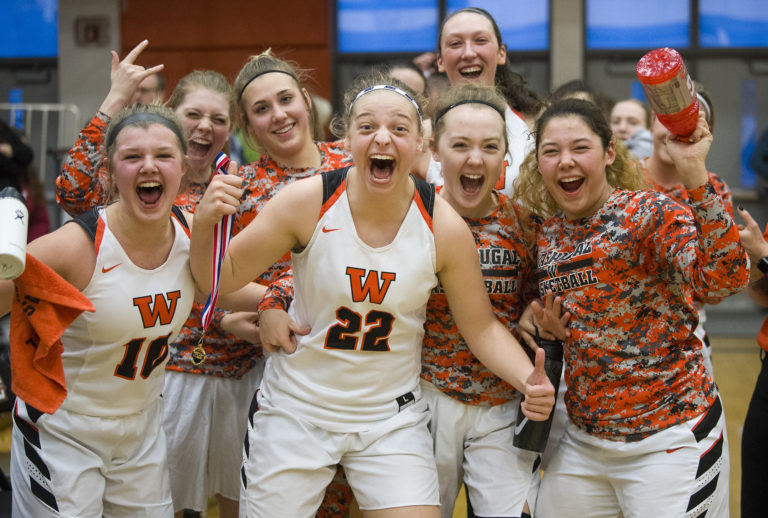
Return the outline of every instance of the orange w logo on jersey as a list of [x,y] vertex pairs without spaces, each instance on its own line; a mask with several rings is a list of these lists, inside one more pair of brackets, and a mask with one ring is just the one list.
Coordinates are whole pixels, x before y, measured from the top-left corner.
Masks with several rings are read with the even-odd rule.
[[381,304],[387,292],[391,282],[395,280],[396,276],[395,272],[382,272],[381,275],[382,282],[380,282],[378,271],[372,270],[368,273],[363,284],[362,279],[366,272],[365,269],[351,267],[347,267],[346,273],[350,279],[350,283],[352,298],[354,302],[362,302],[367,296],[372,303]]
[[[170,324],[175,313],[177,302],[180,297],[180,291],[176,290],[165,294],[160,293],[153,296],[134,297],[133,302],[134,306],[138,307],[143,321],[144,328],[149,328],[154,327],[159,317],[161,326]],[[151,303],[154,298],[154,304]]]

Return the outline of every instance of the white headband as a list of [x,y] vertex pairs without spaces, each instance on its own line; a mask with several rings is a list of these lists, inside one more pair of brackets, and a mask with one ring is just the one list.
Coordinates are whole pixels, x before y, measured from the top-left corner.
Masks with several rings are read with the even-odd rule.
[[353,106],[359,98],[368,93],[379,90],[390,90],[403,96],[413,105],[417,112],[419,118],[419,122],[421,123],[422,117],[421,111],[416,101],[408,93],[401,89],[390,85],[379,84],[367,88],[358,93],[354,99],[353,99],[348,108],[348,112],[351,112]]

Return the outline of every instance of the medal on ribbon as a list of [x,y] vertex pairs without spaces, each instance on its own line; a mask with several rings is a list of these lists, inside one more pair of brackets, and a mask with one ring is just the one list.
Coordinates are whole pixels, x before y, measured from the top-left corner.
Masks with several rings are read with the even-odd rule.
[[[219,223],[214,227],[214,245],[212,267],[212,283],[211,292],[204,307],[202,315],[202,324],[203,330],[199,341],[192,351],[191,356],[192,363],[196,366],[202,365],[207,357],[203,344],[205,332],[212,319],[218,295],[221,267],[231,236],[233,215],[223,217]],[[230,159],[221,151],[216,160],[216,174],[227,174],[226,170]]]

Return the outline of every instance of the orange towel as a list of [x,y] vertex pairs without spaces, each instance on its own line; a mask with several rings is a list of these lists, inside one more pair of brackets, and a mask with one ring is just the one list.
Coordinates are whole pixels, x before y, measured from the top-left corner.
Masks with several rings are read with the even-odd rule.
[[39,410],[50,414],[57,410],[66,397],[65,378],[61,356],[63,349],[60,337],[73,320],[85,310],[94,311],[93,305],[83,294],[42,262],[27,253],[25,270],[21,276],[14,280],[15,292],[11,313],[10,334],[10,353],[13,392],[24,401]]

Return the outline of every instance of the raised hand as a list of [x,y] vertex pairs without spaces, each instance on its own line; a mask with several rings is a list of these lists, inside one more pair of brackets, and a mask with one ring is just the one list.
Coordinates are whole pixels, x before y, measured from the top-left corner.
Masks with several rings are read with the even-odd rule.
[[547,419],[552,410],[555,403],[555,390],[546,373],[545,366],[546,357],[543,349],[539,348],[536,352],[533,371],[526,381],[525,390],[525,398],[520,407],[524,415],[533,421],[543,421]]
[[700,113],[696,130],[689,137],[681,137],[668,133],[664,141],[668,153],[674,163],[680,178],[685,186],[690,189],[701,186],[708,181],[708,177],[705,163],[713,138],[704,114]]
[[741,207],[738,207],[738,214],[745,223],[738,226],[740,239],[744,247],[749,255],[753,265],[762,258],[768,256],[768,242],[764,239],[762,231],[757,222],[752,217],[750,213]]
[[111,83],[110,90],[99,110],[110,116],[114,116],[123,108],[129,104],[136,90],[141,82],[148,77],[164,68],[163,64],[148,68],[134,64],[137,58],[148,44],[148,40],[143,40],[120,61],[119,56],[115,51],[111,51],[111,70],[110,77]]

